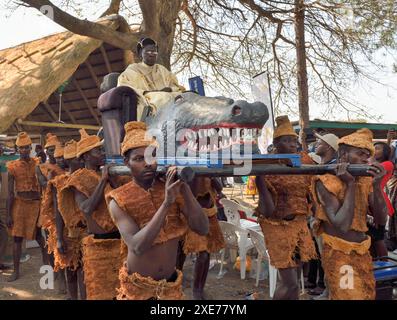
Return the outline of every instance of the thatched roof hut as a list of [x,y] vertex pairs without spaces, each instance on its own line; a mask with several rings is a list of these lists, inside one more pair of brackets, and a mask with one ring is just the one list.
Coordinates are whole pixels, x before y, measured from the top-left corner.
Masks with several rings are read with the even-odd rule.
[[[59,111],[60,101],[59,88],[65,85],[61,100],[61,120],[67,124],[82,125],[93,125],[93,130],[101,125],[100,115],[96,106],[97,99],[100,93],[99,89],[103,76],[111,72],[122,72],[130,62],[132,58],[131,53],[114,47],[95,39],[74,34],[70,32],[63,32],[0,51],[0,133],[14,135],[19,131],[23,130],[33,134],[38,134],[42,135],[49,131],[62,135],[73,135],[77,134],[77,129],[51,128],[40,126],[32,126],[33,122],[45,122],[56,123],[59,119]],[[119,26],[118,20],[111,16],[98,21],[116,30]]]

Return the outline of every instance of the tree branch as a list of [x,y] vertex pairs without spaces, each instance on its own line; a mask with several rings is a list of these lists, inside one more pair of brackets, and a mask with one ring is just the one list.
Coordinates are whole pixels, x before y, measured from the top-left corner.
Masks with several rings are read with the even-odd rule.
[[120,9],[120,5],[122,0],[112,0],[107,10],[105,12],[104,11],[100,17],[104,17],[105,16],[114,14],[118,14]]
[[[89,37],[103,41],[121,49],[130,50],[138,40],[139,36],[139,33],[127,33],[116,31],[108,27],[97,22],[93,22],[79,19],[67,13],[56,6],[48,0],[20,0],[39,11],[45,5],[51,6],[53,10],[53,21],[62,26],[73,33]],[[124,30],[128,24],[121,16],[115,16],[112,19],[116,20],[119,24],[124,26]],[[115,5],[117,1],[112,1],[112,5]]]
[[[285,20],[282,20],[278,18],[273,15],[273,12],[263,9],[262,7],[257,4],[256,4],[254,0],[239,0],[240,3],[244,5],[249,7],[252,11],[256,12],[257,14],[266,18],[270,21],[277,24],[280,23],[285,22]],[[285,12],[289,12],[291,11],[287,11]]]
[[225,3],[221,3],[222,0],[221,1],[217,0],[213,0],[213,2],[223,9],[228,11],[232,13],[233,15],[236,11],[237,12],[240,14],[244,21],[248,21],[247,20],[242,10],[241,9],[228,7]]
[[193,29],[193,44],[189,59],[187,63],[189,64],[193,58],[196,51],[197,45],[197,31],[198,29],[196,21],[190,11],[188,7],[188,2],[187,0],[183,0],[182,5],[182,10],[186,15],[190,21]]

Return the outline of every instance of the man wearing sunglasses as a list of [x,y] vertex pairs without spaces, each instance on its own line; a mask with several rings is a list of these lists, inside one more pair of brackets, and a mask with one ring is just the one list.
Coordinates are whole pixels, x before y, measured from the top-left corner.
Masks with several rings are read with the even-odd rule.
[[156,63],[158,55],[158,45],[152,38],[142,38],[137,45],[137,53],[142,62],[130,64],[124,72],[118,77],[118,86],[130,86],[139,96],[137,108],[137,116],[138,120],[142,120],[150,113],[156,113],[158,109],[173,99],[186,89],[179,84],[175,75],[162,65]]

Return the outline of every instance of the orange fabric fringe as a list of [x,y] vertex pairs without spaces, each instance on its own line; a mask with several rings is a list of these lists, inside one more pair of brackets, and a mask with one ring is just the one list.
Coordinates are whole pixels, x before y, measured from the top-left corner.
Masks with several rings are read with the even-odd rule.
[[218,252],[225,247],[225,243],[222,231],[221,231],[216,214],[217,207],[209,209],[202,209],[205,211],[215,211],[215,215],[209,216],[209,233],[205,236],[201,236],[189,229],[185,237],[184,241],[184,245],[183,249],[185,254],[194,253],[205,251],[210,253],[214,253]]
[[128,270],[125,264],[124,264],[119,273],[120,284],[121,288],[117,290],[118,292],[117,300],[147,300],[151,299],[160,300],[182,300],[184,297],[182,289],[182,282],[183,276],[181,271],[177,270],[178,275],[175,282],[167,282],[166,279],[157,281],[150,277],[146,277],[142,276],[138,273],[128,274]]
[[117,294],[116,290],[119,286],[119,280],[118,278],[119,270],[122,264],[120,252],[120,239],[94,239],[93,235],[83,238],[83,265],[87,296],[87,300],[111,300],[115,298]]
[[296,216],[294,220],[290,221],[278,220],[273,220],[259,217],[258,220],[264,235],[266,245],[270,258],[270,262],[275,268],[280,269],[289,268],[298,266],[298,261],[294,258],[298,254],[300,257],[299,261],[308,262],[309,260],[317,258],[315,247],[307,223],[307,218],[304,216]]
[[13,226],[9,229],[11,236],[21,237],[27,240],[35,240],[37,220],[38,220],[40,209],[40,200],[28,200],[16,197],[13,203],[12,210]]
[[[374,300],[376,292],[375,289],[375,280],[373,272],[372,258],[369,252],[369,248],[371,244],[371,240],[369,237],[361,243],[357,243],[349,242],[339,238],[328,235],[324,233],[322,235],[324,244],[322,256],[322,266],[324,269],[331,300]],[[349,277],[349,272],[352,272],[351,277]]]

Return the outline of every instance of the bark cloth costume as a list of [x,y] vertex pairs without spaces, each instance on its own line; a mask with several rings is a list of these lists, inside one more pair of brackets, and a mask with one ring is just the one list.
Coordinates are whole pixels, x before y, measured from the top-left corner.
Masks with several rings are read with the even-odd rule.
[[[375,297],[375,282],[373,271],[372,260],[369,249],[371,244],[371,240],[369,236],[362,243],[351,242],[325,233],[322,226],[324,222],[329,222],[325,210],[316,197],[317,206],[316,215],[317,222],[315,232],[322,235],[324,245],[322,256],[322,264],[325,274],[330,295],[330,299],[335,300],[373,300]],[[368,197],[372,190],[372,177],[359,177],[355,183],[355,204],[353,221],[350,230],[364,233],[368,232],[366,218],[368,210]],[[372,144],[372,133],[367,129],[362,129],[348,136],[341,138],[338,143],[339,145],[344,144],[360,148],[368,149],[374,155],[374,148]],[[317,176],[313,182],[313,191],[317,180],[321,181],[326,189],[338,199],[342,204],[345,197],[346,186],[339,178],[333,175],[328,174],[321,176]],[[353,287],[352,289],[341,286],[342,277],[344,276],[341,267],[346,265],[352,267],[354,272]]]
[[[15,237],[21,237],[30,240],[34,240],[35,238],[36,227],[40,210],[40,199],[34,200],[29,200],[18,196],[18,192],[39,192],[39,185],[35,171],[40,159],[34,158],[30,158],[28,162],[20,159],[11,161],[6,164],[8,173],[14,177],[14,188],[15,196],[12,208],[12,213],[13,225],[9,230],[11,235]],[[19,133],[15,144],[19,147],[27,146],[32,144],[30,137],[24,132]]]
[[[311,212],[311,206],[309,201],[311,192],[311,177],[302,175],[296,176],[292,175],[272,176],[271,175],[264,178],[265,183],[272,196],[275,207],[274,218],[266,218],[258,214],[258,220],[264,235],[266,246],[268,250],[271,264],[278,269],[293,268],[299,266],[299,261],[306,262],[317,257],[314,244],[307,223],[307,219]],[[297,136],[287,116],[276,117],[277,126],[274,132],[273,139],[283,136]],[[301,153],[303,164],[314,164],[309,156],[305,153]],[[288,220],[282,219],[289,215],[294,215],[293,220]]]
[[[48,184],[47,187],[41,190],[42,203],[41,204],[40,213],[37,225],[40,228],[49,229],[45,225],[45,219],[48,223],[48,216],[52,216],[52,212],[47,211],[48,209],[52,209],[45,205],[46,197],[52,197],[52,192],[48,188]],[[38,167],[43,176],[47,179],[51,173],[51,179],[59,175],[62,175],[66,172],[57,165],[51,163],[47,161],[47,162],[38,165]],[[44,148],[47,149],[47,148],[60,146],[61,144],[56,135],[51,134],[53,133],[48,133],[46,136],[46,143]],[[57,156],[54,154],[55,158]]]
[[[140,228],[143,228],[153,217],[163,202],[165,197],[165,183],[156,179],[152,187],[146,191],[133,181],[131,181],[107,194],[107,204],[113,199],[121,209],[131,217]],[[177,269],[177,275],[175,281],[168,281],[164,279],[157,281],[150,277],[146,277],[136,272],[130,274],[125,262],[119,273],[120,283],[117,299],[122,300],[146,300],[150,299],[165,300],[179,300],[183,298],[182,285],[182,272]],[[188,229],[187,222],[181,210],[183,203],[183,198],[179,196],[176,201],[169,209],[165,222],[153,243],[153,245],[161,244],[176,238],[181,238],[185,236]],[[127,151],[131,149],[149,146],[152,142],[145,139],[146,124],[134,121],[126,124],[125,127],[126,134],[122,146],[121,152],[124,156]]]
[[[116,289],[118,286],[118,274],[122,260],[120,248],[120,237],[116,227],[111,218],[105,202],[105,194],[113,189],[108,184],[105,188],[103,198],[91,216],[95,221],[106,233],[99,235],[93,234],[86,236],[82,239],[83,251],[83,261],[84,279],[86,286],[87,300],[110,300],[116,298]],[[67,221],[70,218],[72,227],[77,222],[76,217],[72,218],[70,212],[66,212],[66,201],[70,206],[72,202],[76,207],[71,210],[76,212],[78,206],[75,200],[74,193],[74,188],[89,198],[94,193],[95,189],[100,182],[101,176],[95,171],[84,168],[78,170],[71,174],[61,191],[60,198],[60,208]],[[81,139],[77,144],[77,158],[83,154],[102,144],[98,136],[89,136],[84,129],[80,129]]]
[[[85,235],[86,237],[85,219],[75,203],[73,198],[67,196],[71,194],[67,192],[62,194],[61,190],[67,185],[70,175],[68,172],[57,176],[53,179],[49,181],[42,203],[42,212],[49,213],[44,216],[43,223],[43,227],[49,231],[48,244],[48,252],[54,254],[54,271],[58,271],[61,269],[69,268],[72,272],[76,270],[82,265],[82,240]],[[55,209],[53,203],[53,189],[56,189],[57,199],[57,208],[64,222],[65,226],[63,234],[63,238],[66,243],[66,251],[63,255],[57,251],[57,232],[55,218]],[[62,148],[61,145],[57,145],[55,151],[55,157],[59,157],[63,156],[65,160],[71,159],[76,157],[77,149],[76,141],[72,140],[65,144],[65,148]]]
[[198,253],[204,251],[211,253],[219,252],[225,245],[224,237],[219,225],[217,217],[217,209],[215,196],[215,192],[212,187],[210,178],[201,177],[199,178],[198,187],[196,198],[197,199],[209,197],[212,204],[210,208],[203,207],[203,211],[207,214],[209,221],[209,233],[205,236],[201,236],[189,229],[184,240],[183,250],[186,255],[190,253]]

